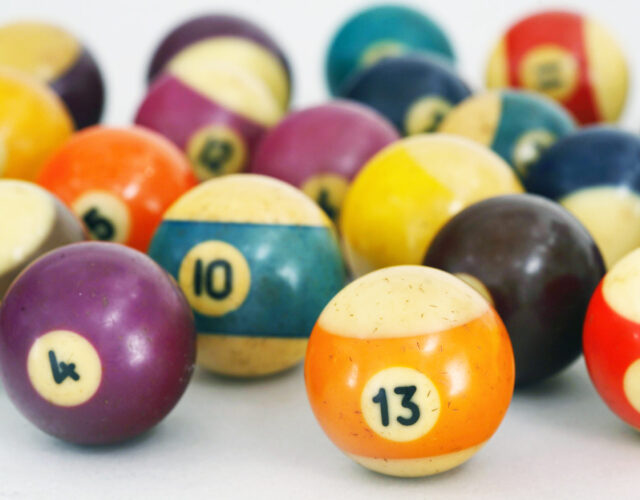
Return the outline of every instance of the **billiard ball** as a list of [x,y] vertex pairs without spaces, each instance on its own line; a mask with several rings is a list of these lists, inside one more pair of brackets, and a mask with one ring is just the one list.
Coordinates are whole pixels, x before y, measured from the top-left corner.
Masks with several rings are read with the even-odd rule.
[[45,23],[29,21],[12,23],[0,27],[0,66],[15,68],[28,74],[49,85],[65,103],[73,118],[77,129],[98,123],[101,117],[104,103],[104,86],[100,71],[92,55],[75,36],[59,27]]
[[433,237],[449,218],[470,204],[492,196],[521,192],[522,188],[511,168],[500,158],[488,149],[467,139],[443,134],[428,134],[403,139],[385,148],[371,159],[358,174],[348,190],[343,204],[340,225],[347,261],[354,275],[361,275],[378,268],[402,264],[420,264]]
[[335,223],[338,219],[341,205],[349,183],[362,166],[378,151],[400,137],[391,123],[367,107],[347,101],[336,101],[308,108],[291,114],[265,135],[252,161],[251,172],[267,175],[280,179],[300,188],[320,205]]
[[594,385],[599,394],[611,410],[624,421],[640,431],[640,304],[638,300],[640,288],[640,250],[636,249],[615,264],[606,275],[597,288],[589,305],[585,321],[583,342],[584,354],[589,374]]
[[10,398],[24,416],[43,431],[61,439],[80,444],[108,444],[132,438],[157,424],[177,403],[189,382],[195,359],[195,330],[190,309],[182,293],[166,273],[144,254],[120,245],[97,242],[73,244],[51,252],[36,261],[23,272],[10,288],[0,310],[0,375]]
[[282,117],[284,112],[271,91],[261,79],[238,65],[204,64],[197,58],[176,56],[168,66],[168,70],[154,82],[138,110],[135,123],[155,131],[165,136],[186,152],[197,178],[204,180],[225,174],[243,172],[248,166],[252,155],[259,141],[268,128],[276,124]]
[[43,84],[15,70],[0,67],[0,128],[3,132],[0,142],[0,177],[16,178],[33,181],[48,158],[73,132],[73,122],[65,106],[58,96]]
[[455,56],[451,44],[443,30],[431,19],[422,12],[405,6],[393,5],[381,5],[368,8],[352,16],[341,26],[331,42],[326,59],[326,77],[332,95],[340,95],[343,86],[355,73],[378,62],[383,58],[400,55],[409,52],[423,52],[436,55],[449,62],[454,62]]
[[245,70],[265,84],[283,111],[287,111],[290,95],[289,82],[285,67],[279,59],[271,52],[259,44],[246,39],[235,37],[216,37],[193,43],[181,51],[170,60],[165,68],[169,70],[179,67],[183,67],[188,71],[196,67],[212,65],[222,65],[226,67],[237,67]]
[[272,178],[251,174],[240,174],[209,180],[185,194],[168,210],[152,241],[149,254],[178,281],[194,311],[198,336],[198,365],[216,373],[240,377],[267,375],[293,366],[303,358],[309,334],[318,315],[327,302],[345,283],[344,269],[335,231],[330,221],[313,201],[293,186]]
[[439,132],[463,136],[476,141],[492,149],[513,167],[521,178],[526,177],[530,165],[539,159],[542,153],[559,139],[573,132],[575,128],[574,120],[560,105],[540,94],[518,90],[489,91],[470,97],[461,103],[446,116],[438,128]]
[[187,161],[178,149],[158,134],[135,127],[118,129],[96,126],[84,130],[74,135],[48,162],[39,175],[38,183],[59,197],[85,224],[91,237],[98,240],[122,243],[143,251],[147,248],[156,227],[160,222],[164,212],[178,197],[196,184],[196,180]]
[[363,466],[381,473],[397,476],[424,476],[446,471],[466,461],[484,445],[497,429],[508,408],[514,388],[514,359],[508,335],[499,316],[483,297],[463,282],[444,272],[423,266],[396,266],[373,272],[351,283],[333,298],[322,312],[311,334],[305,362],[305,382],[311,407],[322,428],[335,445]]
[[175,27],[159,44],[153,55],[148,72],[148,81],[150,82],[160,74],[168,62],[178,53],[193,43],[206,39],[211,39],[217,37],[235,37],[251,41],[260,45],[274,54],[286,69],[290,81],[291,73],[290,66],[284,53],[274,40],[258,26],[246,20],[236,16],[224,14],[207,14],[192,18]]
[[592,294],[605,271],[603,260],[593,239],[579,221],[558,204],[538,196],[520,194],[497,197],[474,204],[453,217],[437,234],[427,252],[423,263],[456,275],[485,294],[494,305],[505,324],[514,350],[517,386],[538,382],[559,372],[577,359],[581,352],[583,320]]
[[623,111],[628,89],[628,70],[624,55],[617,43],[600,23],[573,12],[561,11],[544,11],[524,18],[509,28],[492,52],[486,73],[487,87],[492,88],[515,87],[541,92],[563,104],[581,124],[616,121]]
[[81,223],[75,217],[59,200],[45,190],[34,184],[18,180],[0,179],[0,303],[10,284],[27,265],[41,255],[60,246],[84,240],[84,230]]
[[410,135],[435,131],[448,112],[457,104],[471,95],[470,89],[451,68],[437,60],[426,56],[414,54],[387,58],[368,68],[361,71],[346,83],[340,96],[351,99],[372,107],[386,117],[405,135]]
[[558,201],[581,221],[592,234],[602,253],[608,268],[623,256],[640,245],[640,139],[636,135],[612,128],[600,126],[584,129],[560,140],[542,155],[541,159],[531,166],[524,185],[529,191]]

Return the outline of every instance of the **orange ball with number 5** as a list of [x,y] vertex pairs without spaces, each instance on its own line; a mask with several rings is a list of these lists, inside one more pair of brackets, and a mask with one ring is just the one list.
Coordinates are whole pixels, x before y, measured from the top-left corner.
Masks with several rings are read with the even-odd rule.
[[353,282],[335,296],[321,314],[310,337],[305,364],[305,378],[309,400],[319,423],[332,441],[349,456],[363,466],[381,473],[397,476],[424,476],[446,471],[466,461],[482,447],[497,429],[510,403],[514,385],[514,359],[509,337],[497,313],[482,296],[461,280],[445,272],[422,266],[399,266],[382,269],[364,276]]
[[145,252],[155,230],[161,221],[163,213],[174,201],[197,183],[187,160],[178,148],[158,134],[138,127],[124,128],[92,127],[76,134],[53,156],[40,173],[38,183],[55,194],[72,209],[85,224],[93,239],[122,243]]

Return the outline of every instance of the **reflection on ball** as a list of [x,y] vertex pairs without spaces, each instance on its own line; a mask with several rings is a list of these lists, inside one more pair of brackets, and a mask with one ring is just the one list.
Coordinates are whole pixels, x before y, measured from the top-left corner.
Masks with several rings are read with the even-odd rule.
[[312,409],[322,428],[336,445],[361,465],[381,473],[398,476],[423,476],[446,471],[466,461],[483,446],[499,426],[511,399],[514,383],[514,361],[508,335],[498,315],[481,296],[463,282],[444,272],[421,266],[398,266],[373,272],[351,283],[332,299],[321,314],[310,337],[305,364],[305,376],[307,392]]
[[220,374],[246,377],[275,373],[294,365],[302,359],[313,323],[328,300],[344,285],[344,270],[336,235],[331,223],[318,206],[301,192],[285,183],[263,176],[243,174],[207,181],[181,197],[167,212],[148,253],[177,280],[194,310],[198,334],[198,364]]

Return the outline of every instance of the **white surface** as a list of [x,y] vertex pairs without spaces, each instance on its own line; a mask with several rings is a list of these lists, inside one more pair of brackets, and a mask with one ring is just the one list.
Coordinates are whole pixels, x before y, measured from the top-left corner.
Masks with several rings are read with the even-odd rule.
[[[0,498],[111,498],[320,498],[324,499],[487,498],[639,498],[640,434],[625,426],[608,411],[592,389],[581,361],[566,374],[533,389],[518,392],[501,428],[487,446],[465,466],[441,476],[417,480],[399,480],[370,473],[351,462],[328,441],[313,418],[306,399],[301,367],[273,378],[250,382],[224,380],[199,372],[181,403],[156,430],[124,446],[88,449],[69,446],[39,432],[19,415],[0,388]],[[220,9],[246,14],[270,30],[290,54],[296,76],[296,104],[301,107],[326,98],[323,75],[324,50],[339,21],[364,2],[349,0],[304,1],[300,0],[160,0],[141,2],[133,0],[0,0],[0,23],[31,16],[64,24],[85,39],[101,63],[106,76],[109,95],[107,123],[128,124],[144,91],[144,75],[152,49],[171,26],[194,13]],[[463,73],[474,87],[481,86],[486,58],[496,38],[510,22],[532,9],[551,6],[548,2],[483,0],[416,1],[448,29],[455,43]],[[626,48],[632,68],[638,67],[640,5],[627,0],[575,0],[564,3],[595,15],[611,28]],[[633,98],[623,123],[634,131],[640,124],[640,110]]]

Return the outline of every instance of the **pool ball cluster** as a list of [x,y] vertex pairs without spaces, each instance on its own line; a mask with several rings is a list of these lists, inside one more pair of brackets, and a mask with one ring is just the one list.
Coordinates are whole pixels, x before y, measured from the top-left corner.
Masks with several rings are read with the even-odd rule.
[[76,444],[110,444],[135,437],[160,422],[181,399],[196,365],[219,375],[244,378],[272,375],[303,362],[310,407],[327,436],[352,459],[373,471],[396,476],[428,476],[459,466],[484,446],[499,427],[517,387],[538,383],[561,372],[584,353],[589,374],[604,402],[629,426],[640,427],[640,136],[609,126],[621,116],[629,86],[624,54],[608,31],[595,21],[572,11],[545,11],[523,18],[507,29],[487,58],[486,89],[472,89],[456,70],[456,52],[446,32],[425,13],[395,4],[358,11],[338,28],[326,54],[329,102],[290,111],[294,69],[277,41],[252,21],[217,12],[184,21],[160,41],[147,70],[148,87],[130,127],[100,126],[105,90],[98,64],[84,44],[64,29],[39,22],[16,22],[0,28],[0,376],[8,395],[23,415],[46,433]]

